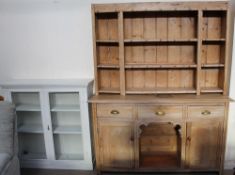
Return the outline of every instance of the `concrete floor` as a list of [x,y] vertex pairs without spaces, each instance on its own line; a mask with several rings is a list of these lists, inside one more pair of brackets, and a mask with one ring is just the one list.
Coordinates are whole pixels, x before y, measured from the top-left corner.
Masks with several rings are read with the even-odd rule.
[[[51,170],[33,169],[22,169],[21,171],[21,175],[96,175],[96,173],[92,171],[81,171],[63,170]],[[177,173],[164,173],[166,174],[158,173],[148,173],[151,175],[215,175],[215,173],[183,173],[185,174]],[[120,175],[118,174],[125,175],[134,175],[134,173],[112,173],[114,175]],[[233,175],[233,171],[232,171],[226,170],[228,171],[225,171],[224,175]],[[106,175],[111,175],[111,173],[105,173],[103,174]],[[144,175],[141,173],[137,173],[137,175]]]

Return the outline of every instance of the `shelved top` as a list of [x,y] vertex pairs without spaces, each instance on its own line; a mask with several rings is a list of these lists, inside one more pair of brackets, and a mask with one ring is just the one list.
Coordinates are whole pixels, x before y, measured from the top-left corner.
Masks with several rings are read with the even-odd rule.
[[130,3],[110,4],[94,4],[92,5],[94,12],[111,12],[124,11],[128,12],[135,11],[154,11],[159,10],[157,11],[166,10],[190,10],[188,11],[195,10],[227,10],[228,8],[228,1],[209,2],[208,1],[206,2],[159,2],[139,3]]
[[30,88],[47,87],[68,87],[86,87],[91,83],[94,81],[91,79],[13,79],[11,80],[7,80],[0,83],[0,86],[3,88]]
[[139,3],[101,4],[92,4],[93,26],[94,59],[96,95],[101,94],[118,94],[122,95],[133,94],[206,94],[210,93],[228,95],[228,81],[230,65],[229,51],[230,34],[229,33],[229,6],[228,1],[224,1],[208,2],[161,2]]

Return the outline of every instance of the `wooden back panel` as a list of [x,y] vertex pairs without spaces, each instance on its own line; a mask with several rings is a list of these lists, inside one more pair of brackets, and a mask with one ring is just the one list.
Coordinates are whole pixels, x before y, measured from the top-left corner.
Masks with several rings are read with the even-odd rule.
[[229,35],[228,34],[228,23],[229,11],[227,2],[183,2],[177,3],[157,2],[154,3],[105,4],[92,5],[93,13],[93,31],[96,89],[96,94],[111,93],[115,93],[123,95],[128,94],[170,94],[187,93],[200,95],[206,93],[213,93],[228,94],[227,90],[229,65],[228,50]]

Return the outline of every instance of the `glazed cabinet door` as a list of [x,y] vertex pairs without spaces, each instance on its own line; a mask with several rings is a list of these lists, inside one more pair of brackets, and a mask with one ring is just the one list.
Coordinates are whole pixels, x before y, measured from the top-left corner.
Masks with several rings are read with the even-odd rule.
[[134,167],[134,126],[132,121],[121,121],[113,119],[112,120],[106,119],[99,119],[98,122],[98,131],[100,156],[101,168],[104,169],[121,168],[130,169]]
[[187,149],[186,153],[188,168],[191,169],[219,169],[220,164],[221,146],[223,128],[223,124],[224,123],[219,120],[210,120],[206,121],[200,120],[202,121],[196,121],[188,122],[187,125]]

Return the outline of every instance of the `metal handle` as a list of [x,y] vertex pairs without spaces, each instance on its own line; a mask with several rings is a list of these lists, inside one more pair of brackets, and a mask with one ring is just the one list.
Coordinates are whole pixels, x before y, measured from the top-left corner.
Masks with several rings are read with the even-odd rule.
[[110,113],[114,115],[120,114],[119,113],[119,111],[117,110],[112,110]]
[[165,114],[165,112],[163,111],[156,111],[155,114],[159,116],[164,116]]
[[48,128],[47,128],[49,132],[50,128],[48,124]]
[[210,115],[212,113],[210,111],[206,110],[204,111],[202,111],[201,114],[204,115]]

